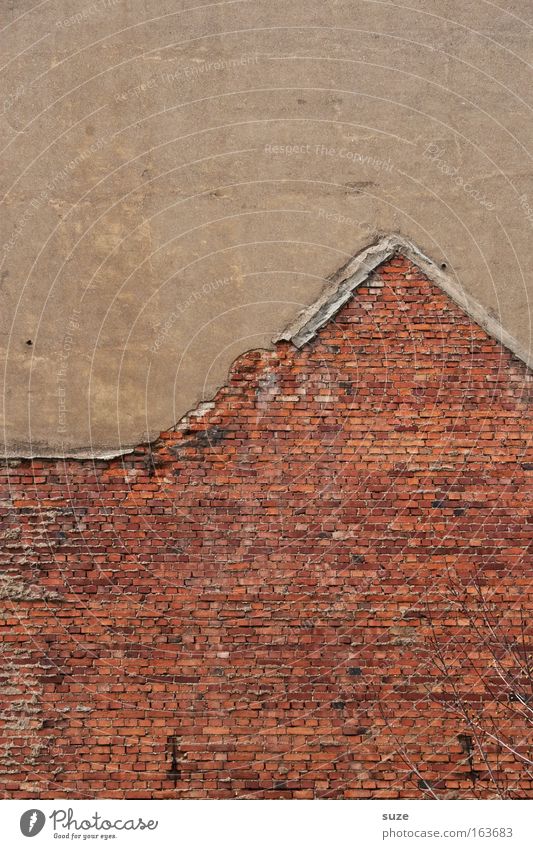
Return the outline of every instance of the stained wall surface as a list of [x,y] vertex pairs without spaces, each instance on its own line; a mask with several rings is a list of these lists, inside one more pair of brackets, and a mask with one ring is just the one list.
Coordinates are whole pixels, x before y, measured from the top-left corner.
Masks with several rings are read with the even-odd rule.
[[325,328],[299,351],[285,341],[273,351],[243,354],[212,407],[162,435],[157,443],[116,460],[11,460],[2,471],[3,546],[7,560],[2,580],[0,782],[9,797],[244,798],[530,798],[533,787],[527,707],[533,697],[527,654],[532,635],[531,482],[533,471],[531,405],[532,375],[523,364],[476,325],[412,264],[398,257],[384,264]]
[[475,0],[412,0],[407,4],[360,0],[305,1],[249,0],[196,4],[179,0],[15,1],[1,5],[0,143],[1,147],[0,336],[4,362],[2,399],[3,441],[8,456],[118,453],[159,434],[225,382],[230,364],[241,352],[265,345],[305,306],[313,302],[330,274],[382,233],[396,232],[413,240],[495,316],[525,347],[529,347],[533,211],[531,71],[533,13],[528,3]]

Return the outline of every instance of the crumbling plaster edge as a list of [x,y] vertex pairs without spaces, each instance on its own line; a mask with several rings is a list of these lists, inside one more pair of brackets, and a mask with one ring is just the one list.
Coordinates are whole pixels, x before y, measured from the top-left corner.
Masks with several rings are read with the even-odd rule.
[[70,459],[85,460],[112,460],[133,453],[140,445],[149,444],[151,440],[141,440],[131,445],[121,446],[120,448],[92,449],[86,447],[79,449],[56,450],[47,454],[48,449],[40,449],[25,445],[17,447],[11,450],[4,449],[0,457],[6,462],[10,462],[18,460],[56,460],[58,461]]
[[[436,263],[421,251],[408,239],[397,234],[389,234],[362,250],[331,276],[323,292],[310,306],[305,308],[283,331],[272,340],[273,344],[284,341],[292,343],[296,348],[300,348],[313,339],[324,325],[334,316],[349,299],[354,291],[370,277],[377,267],[396,254],[401,254],[414,263],[428,278],[442,289],[467,315],[490,335],[524,362],[529,368],[533,370],[533,356],[495,318]],[[131,454],[139,447],[152,444],[158,440],[157,436],[152,438],[140,438],[138,442],[117,448],[94,450],[87,448],[50,453],[45,450],[35,450],[30,446],[20,446],[11,451],[4,450],[3,456],[6,461],[37,459],[113,460]],[[185,413],[174,427],[180,427],[192,417],[202,416],[213,407],[213,402],[201,399],[196,406]]]
[[393,234],[382,238],[359,253],[331,277],[325,290],[314,303],[304,310],[300,314],[273,342],[289,341],[299,348],[315,337],[319,331],[340,309],[349,299],[354,291],[367,280],[376,268],[396,254],[400,253],[417,265],[424,274],[444,291],[471,319],[479,325],[491,336],[507,348],[526,364],[529,368],[533,368],[533,357],[501,324],[487,309],[480,304],[457,283],[451,276],[407,239],[396,234]]

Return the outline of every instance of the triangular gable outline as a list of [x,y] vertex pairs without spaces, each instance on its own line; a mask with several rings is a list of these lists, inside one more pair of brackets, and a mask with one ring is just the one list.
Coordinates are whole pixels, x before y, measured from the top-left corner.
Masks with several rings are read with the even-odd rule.
[[[379,265],[397,254],[402,255],[413,262],[430,280],[441,288],[467,315],[490,335],[524,362],[529,368],[533,370],[533,353],[528,352],[494,317],[435,263],[406,238],[396,234],[391,234],[362,250],[331,276],[325,290],[311,306],[305,308],[272,342],[289,341],[298,349],[314,338],[319,331],[341,308],[361,284],[368,280]],[[5,460],[46,459],[94,459],[111,460],[134,452],[139,446],[149,444],[149,440],[140,440],[133,444],[99,451],[85,448],[67,451],[32,450],[34,446],[20,446],[14,450],[8,450],[4,447],[3,455]],[[202,416],[214,407],[214,401],[200,400],[196,407],[186,413],[167,430],[187,422],[191,416]]]
[[524,362],[529,368],[533,368],[533,355],[526,350],[516,338],[512,336],[488,310],[480,304],[469,294],[447,273],[406,238],[393,234],[382,238],[361,251],[330,277],[325,290],[311,306],[305,308],[287,328],[272,341],[289,341],[299,349],[312,339],[319,331],[341,308],[350,298],[353,292],[368,279],[379,265],[397,254],[403,255],[417,266],[429,279],[443,290],[468,316],[490,335]]

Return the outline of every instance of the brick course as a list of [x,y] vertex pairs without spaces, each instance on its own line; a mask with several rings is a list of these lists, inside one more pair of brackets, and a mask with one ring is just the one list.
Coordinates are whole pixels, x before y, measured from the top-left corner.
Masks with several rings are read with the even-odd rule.
[[315,339],[298,351],[289,343],[240,357],[215,401],[152,444],[114,461],[39,460],[7,462],[1,476],[3,559],[2,571],[0,780],[6,797],[235,798],[402,798],[525,797],[532,793],[530,710],[533,699],[527,660],[533,602],[531,583],[531,375],[521,361],[488,336],[411,263],[398,255],[380,267]]

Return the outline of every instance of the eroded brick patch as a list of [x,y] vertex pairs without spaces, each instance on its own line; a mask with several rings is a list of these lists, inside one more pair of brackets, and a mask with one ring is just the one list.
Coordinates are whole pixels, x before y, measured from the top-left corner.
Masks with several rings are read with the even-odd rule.
[[215,403],[133,454],[116,461],[25,461],[8,463],[2,473],[2,672],[0,749],[3,793],[9,797],[304,798],[531,796],[533,778],[527,763],[530,747],[531,676],[526,671],[531,632],[531,377],[525,366],[480,329],[413,265],[398,256],[381,267],[320,334],[300,351],[283,342],[272,352],[252,352],[239,359]]

